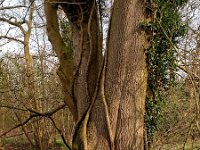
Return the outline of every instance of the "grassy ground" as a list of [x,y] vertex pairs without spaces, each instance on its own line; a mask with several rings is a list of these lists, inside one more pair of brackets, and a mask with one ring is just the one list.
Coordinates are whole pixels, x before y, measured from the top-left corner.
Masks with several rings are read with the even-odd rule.
[[161,144],[154,147],[153,150],[200,150],[200,141],[196,141],[194,142],[187,142],[186,144],[182,143],[167,144],[161,145]]
[[[17,139],[19,140],[17,142],[16,139],[2,139],[1,141],[0,150],[38,150],[38,149],[32,146],[28,143],[25,141]],[[49,148],[49,150],[67,150],[62,142],[58,141],[54,141]]]
[[[9,138],[5,139],[2,139],[1,141],[2,147],[0,144],[0,150],[37,150],[37,149],[33,147],[28,143],[25,140],[21,139],[16,140],[15,138]],[[178,143],[162,144],[158,144],[155,146],[154,146],[153,150],[200,150],[200,139],[193,142],[189,141],[185,144],[185,148],[184,146],[184,142]],[[58,140],[54,140],[51,145],[49,149],[50,150],[67,150],[64,145],[63,143],[59,138]]]

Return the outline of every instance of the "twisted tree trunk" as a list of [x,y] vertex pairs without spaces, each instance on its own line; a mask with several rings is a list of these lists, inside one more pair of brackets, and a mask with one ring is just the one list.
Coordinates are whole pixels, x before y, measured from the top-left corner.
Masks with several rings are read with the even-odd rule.
[[[63,87],[66,92],[66,103],[69,107],[77,123],[73,138],[72,145],[73,149],[84,150],[102,149],[123,150],[125,149],[142,150],[144,146],[143,136],[144,124],[144,118],[145,102],[147,78],[147,74],[144,49],[146,48],[147,44],[144,33],[140,28],[139,24],[145,20],[145,11],[144,2],[139,0],[115,0],[114,3],[111,17],[107,50],[102,61],[102,38],[99,31],[99,23],[96,2],[92,0],[88,0],[78,1],[74,0],[73,2],[63,1],[59,3],[50,3],[46,1],[45,6],[45,10],[47,21],[47,29],[49,38],[60,60],[60,69],[64,73],[64,77],[60,76]],[[72,50],[73,54],[66,54],[62,48],[64,44],[59,32],[59,26],[56,12],[59,4],[62,7],[68,18],[71,26],[73,46]],[[70,68],[73,68],[73,74],[72,72]],[[71,72],[69,76],[67,74]],[[58,44],[60,42],[63,44]]]

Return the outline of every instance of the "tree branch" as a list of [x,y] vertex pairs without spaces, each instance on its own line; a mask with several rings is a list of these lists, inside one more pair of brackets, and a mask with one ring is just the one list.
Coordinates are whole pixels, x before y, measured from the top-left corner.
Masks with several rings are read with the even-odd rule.
[[69,150],[71,150],[71,148],[65,139],[65,138],[62,131],[60,131],[62,130],[58,128],[55,122],[52,117],[50,117],[48,118],[52,121],[53,125],[59,133],[63,141],[63,142]]
[[[28,132],[27,132],[25,127],[22,125],[21,128],[22,126],[22,131],[23,131],[26,137],[32,146],[34,146],[34,145],[29,136],[28,137]],[[16,117],[21,124],[22,122],[22,121],[19,115],[15,112],[14,112]]]
[[14,110],[23,111],[29,111],[27,109],[19,108],[15,106],[4,105],[0,104],[0,108],[5,108]]
[[1,134],[0,133],[0,137],[2,137],[6,135],[6,134],[19,127],[26,125],[31,119],[36,117],[40,115],[30,115],[29,119],[28,117],[24,122],[18,124],[10,129],[6,131]]
[[58,107],[50,111],[43,113],[35,111],[36,110],[29,109],[27,110],[31,112],[30,116],[24,121],[16,125],[10,129],[6,131],[1,134],[0,133],[0,137],[4,136],[8,133],[17,128],[25,125],[31,120],[34,118],[39,117],[45,117],[49,118],[50,117],[57,112],[62,109],[67,105],[65,104],[63,104]]
[[73,72],[73,64],[72,59],[73,61],[72,54],[73,56],[71,47],[66,46],[60,34],[57,11],[58,7],[55,6],[55,4],[51,4],[47,2],[44,3],[45,12],[47,23],[47,30],[48,38],[51,43],[54,50],[59,59],[60,63],[60,66],[57,72],[62,83],[64,94],[65,103],[66,103],[74,118],[74,120],[77,120],[77,110],[76,105],[71,95],[72,80]]
[[24,28],[22,26],[22,22],[20,22],[14,21],[16,22],[11,21],[12,18],[14,18],[16,20],[17,20],[17,19],[13,17],[11,18],[9,19],[4,18],[0,18],[0,21],[5,22],[11,25],[18,27],[22,32],[24,34],[25,32]]
[[17,6],[13,6],[1,7],[0,10],[2,10],[13,9],[18,8],[25,7],[27,6],[19,5],[15,5]]
[[48,3],[57,4],[64,4],[75,5],[86,4],[86,2],[60,2],[56,1],[58,2],[50,2]]
[[5,36],[0,36],[0,39],[5,39],[12,40],[18,42],[22,44],[24,44],[24,41],[17,39],[13,37]]

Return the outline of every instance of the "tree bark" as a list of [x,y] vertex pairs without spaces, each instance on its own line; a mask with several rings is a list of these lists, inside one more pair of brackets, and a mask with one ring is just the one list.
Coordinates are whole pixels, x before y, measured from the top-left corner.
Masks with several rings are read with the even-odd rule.
[[115,138],[115,149],[135,149],[142,150],[144,142],[143,139],[144,121],[145,101],[147,81],[147,72],[145,58],[145,54],[144,49],[147,48],[147,42],[145,39],[144,32],[140,30],[139,24],[145,20],[145,11],[144,2],[140,0],[115,0],[113,8],[108,47],[108,56],[106,82],[106,96],[108,100],[111,122],[112,131]]
[[75,105],[75,102],[73,101],[71,89],[72,84],[73,64],[72,55],[72,51],[70,47],[66,46],[60,34],[58,19],[57,13],[58,7],[56,4],[50,4],[50,3],[45,1],[44,6],[47,24],[47,30],[49,41],[51,42],[53,49],[58,57],[58,58],[60,62],[60,67],[59,67],[57,72],[62,84],[65,102],[69,108],[74,118],[74,120],[77,120],[77,109]]
[[76,102],[78,115],[78,121],[82,117],[91,102],[92,97],[95,89],[101,62],[102,60],[102,43],[99,31],[99,25],[97,13],[97,9],[96,2],[93,0],[89,1],[83,1],[86,3],[82,5],[81,4],[71,5],[61,4],[70,21],[72,33],[73,49],[74,57],[73,61],[74,65],[73,84],[73,88],[74,98]]
[[[145,20],[145,11],[144,2],[139,0],[115,0],[114,2],[110,24],[110,28],[108,36],[108,43],[107,50],[104,56],[104,61],[103,65],[100,65],[102,61],[102,52],[101,39],[99,31],[97,7],[95,1],[88,1],[84,0],[80,2],[81,1],[73,1],[75,4],[60,3],[69,20],[72,29],[73,53],[73,58],[74,72],[72,76],[69,80],[72,87],[71,92],[74,107],[71,111],[76,108],[77,123],[73,143],[73,149],[94,150],[92,149],[104,150],[102,149],[122,150],[127,149],[140,150],[144,149],[143,131],[144,129],[144,119],[145,103],[147,80],[147,73],[144,49],[147,48],[147,42],[144,35],[145,34],[140,28],[139,24]],[[53,19],[50,10],[46,9],[45,8],[47,20],[47,28],[50,33],[51,24]],[[50,39],[59,33],[58,29],[51,35],[48,33],[48,35],[55,51],[60,47]],[[52,4],[46,2],[46,8],[49,7],[53,8]],[[65,80],[61,80],[62,84],[66,84]],[[68,62],[66,61],[60,61],[60,64]],[[58,24],[54,24],[54,28],[57,28]]]

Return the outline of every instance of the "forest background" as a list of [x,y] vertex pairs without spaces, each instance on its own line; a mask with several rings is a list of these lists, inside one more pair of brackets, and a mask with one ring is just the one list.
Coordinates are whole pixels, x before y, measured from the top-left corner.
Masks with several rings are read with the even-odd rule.
[[[101,66],[97,62],[101,62],[101,58],[95,55],[93,60],[84,66],[84,63],[79,64],[78,59],[74,61],[74,67],[69,66],[72,60],[68,58],[77,41],[74,40],[72,35],[75,31],[72,25],[74,18],[70,18],[69,6],[80,5],[80,10],[85,9],[86,13],[82,15],[84,23],[89,24],[93,3],[85,5],[78,1],[73,1],[74,4],[69,4],[62,1],[20,0],[0,0],[0,139],[0,147],[7,150],[15,148],[21,149],[38,149],[42,150],[53,149],[75,149],[76,144],[80,146],[85,144],[85,137],[82,137],[81,144],[76,143],[76,132],[82,132],[77,124],[81,122],[82,117],[87,107],[92,105],[84,103],[84,97],[85,84],[83,90],[77,86],[79,82],[85,79],[80,76],[70,82],[66,79],[73,70],[76,78],[76,71],[84,74],[84,70],[75,70],[80,67],[89,69],[88,64],[94,61],[95,66]],[[200,23],[199,14],[200,2],[197,0],[176,0],[172,1],[152,0],[146,0],[144,4],[147,16],[145,21],[139,20],[138,25],[140,29],[144,32],[148,47],[144,48],[146,56],[147,70],[148,74],[147,81],[147,91],[145,97],[145,115],[143,116],[144,132],[142,137],[144,145],[135,149],[170,149],[196,149],[200,148],[200,68]],[[120,4],[120,0],[111,1],[109,0],[99,0],[94,2],[98,14],[99,34],[102,35],[95,38],[102,42],[101,48],[102,58],[108,54],[107,49],[114,49],[109,42],[109,33],[116,33],[109,28],[117,25],[117,21],[112,24],[111,16],[115,14],[112,10]],[[48,14],[48,9],[54,11],[56,6],[56,12],[58,19],[56,31],[60,35],[53,35],[62,39],[61,44],[51,37],[50,26],[55,26],[48,20],[55,18],[54,14]],[[70,94],[76,98],[83,99],[76,107],[68,101]],[[89,76],[92,81],[88,80],[89,94],[95,92],[95,87],[89,82],[99,80]],[[84,28],[84,24],[77,29],[87,30],[87,35],[90,39],[90,30],[98,30],[95,28]],[[86,124],[89,124],[88,133],[93,132],[91,125],[88,120]],[[78,58],[79,53],[73,52],[74,57]],[[115,149],[120,149],[120,145],[114,144]],[[112,150],[112,135],[110,141],[104,143],[110,143]],[[57,50],[58,47],[64,51],[64,54]],[[143,7],[139,5],[136,5],[138,10]],[[88,55],[84,53],[80,55],[85,60],[84,55]],[[109,127],[108,123],[108,135],[111,135]],[[72,92],[69,87],[74,86]],[[86,58],[90,59],[90,53]],[[61,46],[64,42],[65,48]],[[73,13],[77,15],[75,9]],[[83,108],[79,106],[85,104]],[[123,10],[118,11],[122,14]],[[104,106],[107,108],[109,103]],[[87,46],[83,44],[83,48]],[[90,71],[94,74],[98,73]],[[84,19],[86,15],[86,22]],[[140,46],[136,44],[135,47]]]

